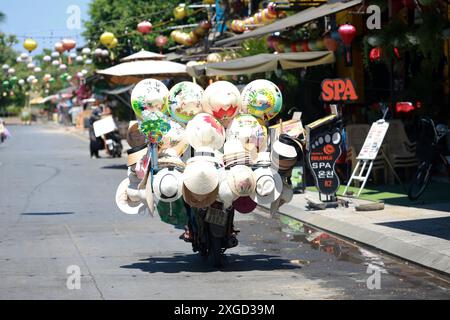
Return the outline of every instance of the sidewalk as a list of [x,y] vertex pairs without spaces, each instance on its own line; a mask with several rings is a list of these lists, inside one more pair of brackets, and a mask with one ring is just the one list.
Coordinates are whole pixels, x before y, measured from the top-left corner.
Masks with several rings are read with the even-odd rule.
[[422,206],[410,207],[385,204],[385,209],[380,211],[355,211],[355,205],[369,203],[369,201],[349,198],[342,198],[350,201],[349,208],[340,207],[336,209],[330,209],[315,211],[306,210],[307,198],[319,203],[319,197],[317,192],[306,191],[305,194],[295,195],[293,201],[281,207],[279,213],[301,221],[315,227],[375,248],[401,258],[446,274],[450,274],[450,203],[430,204],[426,207]]

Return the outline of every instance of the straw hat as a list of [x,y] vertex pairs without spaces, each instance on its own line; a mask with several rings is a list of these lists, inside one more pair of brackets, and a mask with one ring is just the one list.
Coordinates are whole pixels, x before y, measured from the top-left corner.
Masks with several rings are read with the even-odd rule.
[[264,120],[269,120],[273,118],[281,111],[283,102],[281,91],[273,82],[263,79],[259,79],[251,82],[242,90],[241,101],[242,110]]
[[250,153],[253,159],[256,160],[257,154],[259,152],[267,150],[267,129],[261,125],[259,121],[254,116],[247,114],[240,114],[234,118],[227,130],[227,139],[236,139],[240,140],[245,150]]
[[254,171],[256,182],[256,191],[254,195],[252,195],[252,199],[259,204],[268,204],[273,202],[277,200],[281,195],[283,187],[283,182],[280,175],[273,169],[269,167],[261,167]]
[[256,161],[256,165],[259,166],[270,166],[271,164],[271,159],[270,152],[259,152]]
[[222,170],[219,170],[219,177],[220,181],[219,186],[218,201],[223,203],[224,204],[224,208],[228,208],[232,206],[234,201],[238,198],[232,191],[228,184],[227,177],[228,172],[224,169],[220,169]]
[[183,196],[186,202],[193,207],[198,208],[202,208],[207,207],[212,204],[216,200],[219,189],[219,174],[214,163],[199,159],[196,161],[191,161],[186,167],[183,176]]
[[144,212],[146,208],[145,204],[139,199],[134,198],[134,201],[129,198],[127,191],[130,181],[128,178],[125,178],[119,185],[117,189],[115,199],[117,207],[124,213],[131,215],[136,215]]
[[185,128],[180,124],[170,119],[170,130],[165,134],[163,136],[161,140],[158,145],[160,152],[163,152],[168,149],[171,149],[175,151],[177,156],[181,156],[186,151],[189,146],[188,141],[187,143],[185,132]]
[[248,197],[240,197],[232,203],[235,210],[243,214],[251,213],[252,212],[256,209],[257,205],[257,203],[252,200],[251,197],[246,196]]
[[203,88],[192,82],[184,81],[174,85],[170,90],[167,98],[167,102],[168,110],[170,114],[177,122],[186,123],[192,119],[196,115],[202,112],[202,105],[201,103],[204,92]]
[[231,138],[226,141],[224,145],[224,149],[223,160],[225,166],[228,167],[239,164],[250,164],[251,160],[249,155],[244,148],[241,142],[237,139]]
[[146,139],[145,135],[141,133],[139,129],[139,125],[137,121],[130,121],[129,126],[127,133],[126,139],[131,148],[133,148],[141,146],[145,144],[146,144]]
[[164,202],[174,202],[179,199],[182,195],[182,188],[183,184],[182,179],[182,174],[177,170],[172,170],[165,168],[158,172],[155,176],[153,180],[153,188],[154,194],[157,200]]
[[134,165],[146,155],[148,151],[147,145],[145,144],[142,145],[137,147],[130,148],[132,149],[127,150],[128,157],[127,161],[127,165],[130,166]]
[[221,149],[224,143],[225,139],[225,130],[221,123],[211,115],[206,113],[200,113],[193,118],[187,125],[186,130],[186,135],[188,143],[196,150],[203,147],[207,147],[211,148],[215,150]]
[[218,81],[213,83],[207,87],[203,96],[202,105],[204,112],[211,114],[216,118],[223,122],[233,118],[239,110],[240,104],[240,93],[235,85],[227,81]]
[[161,154],[159,159],[158,160],[158,164],[159,168],[177,168],[181,170],[184,170],[185,166],[185,164],[178,155],[176,151],[173,149],[167,149]]
[[254,173],[248,166],[242,165],[238,165],[233,167],[232,167],[227,175],[227,180],[230,188],[234,194],[240,197],[248,196],[252,195],[255,191],[256,187],[256,183]]

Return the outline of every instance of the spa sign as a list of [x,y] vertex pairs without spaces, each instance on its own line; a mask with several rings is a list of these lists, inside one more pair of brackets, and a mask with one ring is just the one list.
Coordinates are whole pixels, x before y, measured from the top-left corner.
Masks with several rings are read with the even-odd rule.
[[330,130],[319,130],[315,133],[311,132],[310,142],[308,156],[308,162],[314,177],[316,186],[320,193],[327,195],[334,195],[337,191],[340,185],[340,182],[335,170],[335,164],[341,153],[342,136],[339,128],[335,128]]
[[321,88],[321,100],[324,102],[339,102],[343,103],[348,102],[352,102],[358,100],[358,96],[356,92],[354,83],[351,79],[345,78],[339,78],[335,79],[326,79],[322,81]]

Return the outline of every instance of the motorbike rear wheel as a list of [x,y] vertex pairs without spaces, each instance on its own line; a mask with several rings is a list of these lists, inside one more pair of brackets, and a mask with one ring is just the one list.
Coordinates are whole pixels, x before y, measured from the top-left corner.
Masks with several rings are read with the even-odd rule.
[[210,231],[209,238],[209,255],[211,259],[212,264],[214,268],[219,268],[223,266],[223,262],[222,243],[222,238],[219,238],[215,237]]

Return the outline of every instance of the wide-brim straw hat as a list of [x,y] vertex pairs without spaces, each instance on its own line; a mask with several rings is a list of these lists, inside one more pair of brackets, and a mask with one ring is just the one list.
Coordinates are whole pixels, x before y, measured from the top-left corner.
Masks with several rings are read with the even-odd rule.
[[186,135],[188,143],[196,150],[203,147],[209,147],[215,150],[218,150],[222,148],[225,140],[225,130],[222,124],[216,119],[212,115],[205,113],[200,113],[195,116],[186,126]]
[[177,168],[181,170],[184,170],[185,166],[185,164],[178,155],[176,151],[177,150],[172,149],[168,148],[170,149],[164,150],[164,151],[160,156],[158,160],[158,167],[161,168]]
[[246,214],[253,212],[256,208],[257,207],[257,203],[252,200],[252,198],[247,196],[248,197],[240,197],[233,202],[233,206],[235,210],[239,212],[239,213]]
[[140,146],[132,148],[128,150],[127,151],[128,157],[127,161],[127,165],[130,166],[134,165],[139,161],[147,154],[148,150],[148,148],[146,144]]
[[222,169],[220,170],[219,171],[219,180],[220,178],[219,186],[218,201],[224,204],[224,208],[228,208],[232,206],[234,201],[238,198],[238,196],[234,194],[229,186],[227,178],[228,170]]
[[214,203],[216,201],[219,190],[219,186],[218,186],[211,192],[205,195],[202,195],[196,194],[192,192],[184,185],[183,186],[183,191],[182,189],[183,197],[184,201],[190,206],[194,208],[204,208],[208,207]]
[[139,214],[144,213],[147,206],[140,200],[138,201],[132,201],[128,196],[127,191],[130,181],[128,178],[125,178],[119,185],[117,189],[115,198],[116,204],[120,211],[126,214],[131,215],[135,215]]
[[283,187],[283,182],[281,176],[273,168],[267,167],[261,167],[254,171],[256,181],[256,185],[255,194],[251,197],[256,203],[261,204],[268,204],[273,202],[277,200],[281,195]]
[[199,160],[188,163],[183,174],[184,186],[191,192],[195,194],[201,195],[205,195],[210,193],[214,191],[218,186],[219,182],[219,176],[218,171],[214,163],[202,160]]
[[231,168],[227,174],[227,180],[231,190],[236,195],[240,197],[249,196],[255,192],[256,184],[254,173],[250,167],[243,165],[238,165]]
[[152,185],[153,185],[153,192],[157,200],[160,201],[169,203],[170,202],[174,202],[182,197],[182,189],[183,185],[182,174],[178,170],[165,168],[159,171],[154,177]]
[[126,139],[131,148],[133,148],[141,146],[145,144],[146,144],[146,139],[145,135],[141,133],[139,129],[139,125],[137,121],[130,121],[129,126],[126,137]]

